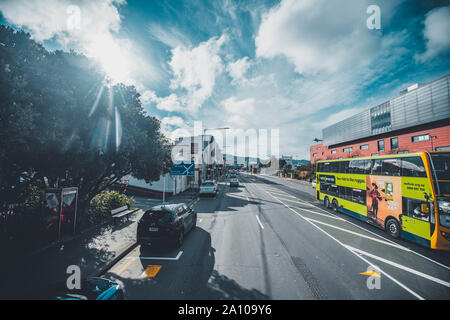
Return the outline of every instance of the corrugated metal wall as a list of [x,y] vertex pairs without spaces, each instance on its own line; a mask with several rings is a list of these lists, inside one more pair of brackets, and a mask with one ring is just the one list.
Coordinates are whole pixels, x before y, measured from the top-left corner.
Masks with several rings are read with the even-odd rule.
[[[401,129],[434,121],[450,118],[450,74],[397,97],[387,101],[390,109],[391,126],[389,131]],[[370,110],[378,106],[375,106],[328,127],[322,130],[323,140],[323,144],[328,146],[353,140],[368,137],[379,132],[372,128]]]

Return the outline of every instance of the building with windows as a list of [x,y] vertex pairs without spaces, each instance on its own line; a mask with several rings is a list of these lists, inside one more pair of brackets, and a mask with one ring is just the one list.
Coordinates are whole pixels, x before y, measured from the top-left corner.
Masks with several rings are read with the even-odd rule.
[[159,180],[148,183],[146,181],[138,179],[130,175],[123,178],[122,185],[126,185],[128,190],[142,193],[150,196],[159,197],[164,193],[168,196],[175,195],[184,191],[191,187],[197,187],[203,181],[209,179],[217,179],[219,172],[223,166],[224,162],[222,152],[213,135],[201,135],[199,136],[181,137],[177,138],[172,146],[172,159],[174,163],[188,163],[193,160],[195,164],[194,176],[173,176],[169,173],[160,176]]
[[322,143],[311,146],[310,151],[311,164],[321,160],[352,158],[367,156],[408,153],[422,151],[439,151],[450,150],[450,73],[444,76],[424,85],[415,84],[402,91],[398,96],[327,127],[322,130]]

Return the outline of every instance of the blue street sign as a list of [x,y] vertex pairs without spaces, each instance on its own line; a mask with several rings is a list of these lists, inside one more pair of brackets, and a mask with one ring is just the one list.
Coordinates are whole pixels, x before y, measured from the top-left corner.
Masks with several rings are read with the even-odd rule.
[[171,169],[171,175],[177,175],[194,176],[195,168],[195,164],[193,160],[191,163],[186,163],[175,164]]

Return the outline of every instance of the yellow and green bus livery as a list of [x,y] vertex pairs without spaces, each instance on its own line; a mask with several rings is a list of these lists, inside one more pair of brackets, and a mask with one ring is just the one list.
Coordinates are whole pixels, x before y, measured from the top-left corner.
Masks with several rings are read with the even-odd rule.
[[450,152],[419,152],[417,153],[355,158],[338,160],[318,161],[316,169],[316,198],[327,207],[347,214],[386,230],[387,233],[396,238],[400,237],[434,249],[450,250]]

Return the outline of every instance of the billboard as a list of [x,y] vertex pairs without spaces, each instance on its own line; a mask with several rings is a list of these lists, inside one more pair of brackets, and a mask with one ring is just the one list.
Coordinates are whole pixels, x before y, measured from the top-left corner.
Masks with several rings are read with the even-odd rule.
[[78,188],[74,187],[75,188],[50,188],[45,190],[44,204],[43,213],[44,227],[49,238],[50,239],[59,239],[62,234],[75,233],[76,223],[77,200],[78,192]]

